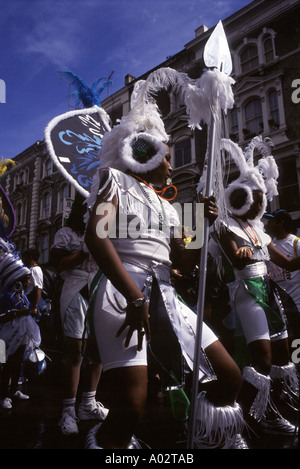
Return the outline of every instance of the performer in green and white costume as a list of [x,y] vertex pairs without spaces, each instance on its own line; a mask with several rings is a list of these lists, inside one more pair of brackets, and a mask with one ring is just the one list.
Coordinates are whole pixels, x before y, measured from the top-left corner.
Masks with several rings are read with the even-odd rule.
[[[223,229],[216,236],[224,253],[234,269],[235,279],[229,286],[231,302],[236,322],[236,335],[243,334],[246,340],[250,361],[248,365],[243,367],[244,384],[240,394],[246,412],[260,423],[260,428],[269,433],[294,433],[295,427],[274,411],[270,412],[270,393],[274,383],[278,378],[285,386],[285,392],[291,395],[299,389],[297,372],[294,364],[289,361],[288,336],[284,311],[284,306],[278,293],[271,285],[267,272],[266,261],[271,260],[275,263],[292,271],[299,268],[299,260],[286,257],[276,249],[269,236],[265,233],[261,219],[265,211],[267,203],[276,193],[277,168],[273,157],[267,153],[269,145],[258,137],[252,143],[244,155],[234,142],[224,140],[223,147],[231,153],[240,170],[240,177],[229,185],[225,192],[228,214],[223,217]],[[258,147],[263,156],[256,168],[253,163],[253,150]],[[254,387],[252,397],[249,402],[250,390]],[[249,399],[246,406],[244,397]]]
[[[95,176],[94,184],[88,201],[89,215],[85,239],[87,245],[103,274],[96,289],[93,322],[99,352],[109,388],[111,404],[109,413],[103,424],[92,429],[87,438],[86,447],[90,449],[112,449],[137,448],[133,435],[143,412],[147,391],[147,359],[148,345],[165,370],[173,373],[179,382],[174,365],[178,368],[182,359],[192,370],[195,342],[196,314],[180,301],[170,283],[170,270],[174,265],[183,273],[191,260],[194,268],[199,252],[185,249],[183,241],[173,235],[179,220],[174,207],[157,194],[157,187],[164,187],[171,171],[168,137],[154,100],[144,100],[142,92],[141,105],[133,103],[130,113],[103,138],[101,167]],[[201,391],[197,398],[196,447],[221,448],[246,448],[240,436],[243,428],[242,410],[235,400],[241,377],[240,370],[212,331],[204,323],[202,334],[199,380]],[[133,95],[143,87],[143,83],[137,83]],[[111,222],[111,230],[108,237],[105,227]],[[163,71],[154,78],[161,78]],[[201,387],[205,381],[205,390]]]

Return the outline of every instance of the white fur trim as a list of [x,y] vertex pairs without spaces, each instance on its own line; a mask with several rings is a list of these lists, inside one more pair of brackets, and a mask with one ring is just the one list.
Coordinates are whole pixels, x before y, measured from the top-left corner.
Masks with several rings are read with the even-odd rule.
[[195,442],[196,448],[219,449],[229,449],[235,443],[237,434],[242,433],[244,425],[244,421],[241,407],[236,403],[232,406],[216,406],[209,401],[206,397],[206,391],[199,393],[197,400],[196,429]]
[[271,379],[269,376],[263,375],[258,372],[252,367],[247,366],[243,369],[242,376],[243,380],[249,383],[254,386],[257,390],[257,394],[254,400],[250,409],[249,414],[259,422],[264,416],[266,411],[267,406],[270,401],[270,393]]
[[287,393],[290,401],[293,403],[294,399],[294,396],[296,396],[296,401],[299,394],[299,378],[298,371],[294,363],[290,362],[288,365],[282,366],[272,365],[270,373],[271,380],[278,380],[282,381],[283,388],[283,392]]
[[44,131],[44,136],[48,151],[52,159],[57,167],[59,171],[66,179],[71,185],[73,185],[78,192],[85,197],[89,196],[89,192],[84,189],[72,176],[65,168],[60,162],[58,157],[55,153],[53,145],[51,139],[51,132],[56,125],[61,121],[78,115],[85,115],[94,114],[98,111],[103,124],[106,129],[106,133],[110,130],[109,121],[109,117],[105,111],[101,108],[96,105],[90,108],[82,109],[71,111],[55,117],[49,122]]
[[[140,133],[135,132],[128,137],[124,139],[120,154],[120,158],[128,170],[138,173],[145,173],[150,171],[156,168],[161,164],[165,157],[167,152],[166,145],[160,140],[154,136],[148,133],[144,132]],[[151,142],[154,147],[157,151],[155,155],[145,163],[140,163],[133,157],[133,153],[131,145],[132,141],[139,136],[141,136],[145,139]]]
[[[267,200],[271,201],[275,195],[278,195],[277,186],[278,168],[274,159],[270,152],[273,146],[272,141],[268,138],[262,139],[261,136],[254,137],[244,152],[241,149],[238,145],[229,139],[221,139],[221,148],[227,151],[240,171],[240,177],[236,180],[225,189],[225,198],[227,209],[233,214],[237,216],[244,215],[250,207],[248,202],[252,198],[247,198],[245,205],[239,209],[235,209],[231,206],[229,198],[235,188],[246,188],[246,184],[252,190],[262,190],[263,196],[262,209],[255,220],[258,222],[262,217],[266,210],[267,204]],[[258,162],[257,166],[254,166],[254,150],[258,150],[262,156]]]
[[[225,191],[225,198],[227,207],[230,212],[235,215],[238,216],[244,215],[250,208],[253,202],[253,196],[252,191],[248,185],[237,180],[232,183],[228,187]],[[242,189],[245,190],[247,194],[245,203],[242,207],[238,209],[233,207],[230,202],[230,198],[233,192],[238,189]]]

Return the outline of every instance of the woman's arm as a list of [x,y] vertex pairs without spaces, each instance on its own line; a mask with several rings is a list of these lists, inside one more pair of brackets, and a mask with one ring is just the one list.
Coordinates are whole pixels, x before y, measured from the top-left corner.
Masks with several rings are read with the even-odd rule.
[[[145,302],[140,308],[130,304],[134,300],[145,297],[125,268],[118,254],[109,237],[109,227],[113,224],[118,208],[117,196],[115,196],[112,203],[109,203],[104,200],[105,195],[100,195],[95,203],[86,229],[85,242],[91,254],[103,273],[112,283],[119,292],[124,296],[128,303],[125,322],[118,332],[118,336],[128,325],[129,329],[125,345],[127,346],[134,331],[136,330],[140,331],[144,327],[147,339],[150,340],[150,332],[148,320],[148,306]],[[138,347],[141,347],[140,335]]]
[[253,253],[252,249],[248,246],[243,246],[239,248],[238,247],[232,232],[226,231],[219,236],[219,240],[223,250],[225,254],[231,263],[233,267],[239,270],[243,269],[247,265],[256,262],[250,258],[252,258]]
[[300,269],[300,257],[292,258],[290,258],[285,255],[275,247],[275,246],[272,242],[268,245],[268,249],[271,261],[277,265],[290,271],[292,271]]
[[51,257],[57,271],[60,272],[73,269],[77,266],[82,263],[89,254],[81,250],[74,253],[64,249],[58,248],[53,248],[51,251]]
[[[170,245],[171,249],[171,253],[170,257],[172,262],[172,267],[179,270],[183,275],[189,275],[193,269],[199,262],[201,249],[193,249],[191,244],[189,248],[186,248],[182,236],[178,233],[171,241]],[[200,202],[204,204],[204,215],[208,220],[211,225],[216,219],[218,215],[218,209],[216,205],[213,197],[203,197]]]
[[42,289],[36,286],[35,286],[33,291],[34,293],[34,299],[32,302],[32,307],[31,312],[33,315],[37,315],[38,311],[38,305],[42,295]]

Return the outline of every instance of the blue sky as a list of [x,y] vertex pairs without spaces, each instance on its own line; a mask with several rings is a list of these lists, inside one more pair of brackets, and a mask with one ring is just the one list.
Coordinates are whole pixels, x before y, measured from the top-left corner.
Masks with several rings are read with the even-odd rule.
[[[6,103],[0,103],[0,157],[12,158],[30,146],[36,141],[44,138],[44,128],[53,117],[68,111],[69,84],[61,79],[60,71],[70,70],[79,75],[89,84],[98,78],[108,76],[114,72],[109,92],[113,93],[124,85],[124,78],[127,73],[138,77],[161,63],[169,56],[177,53],[183,49],[185,44],[194,38],[194,30],[204,23],[209,29],[252,1],[249,0],[70,0],[0,0],[0,79],[4,80],[6,91]],[[108,95],[104,90],[103,97]]]

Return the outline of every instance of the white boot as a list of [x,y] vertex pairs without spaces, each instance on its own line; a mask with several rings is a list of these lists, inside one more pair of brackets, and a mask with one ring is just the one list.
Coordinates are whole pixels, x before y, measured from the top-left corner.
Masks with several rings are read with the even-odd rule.
[[195,447],[199,449],[247,449],[247,445],[241,436],[244,426],[244,421],[241,407],[236,402],[234,406],[216,406],[209,401],[206,396],[205,390],[198,395],[196,417],[196,424]]

